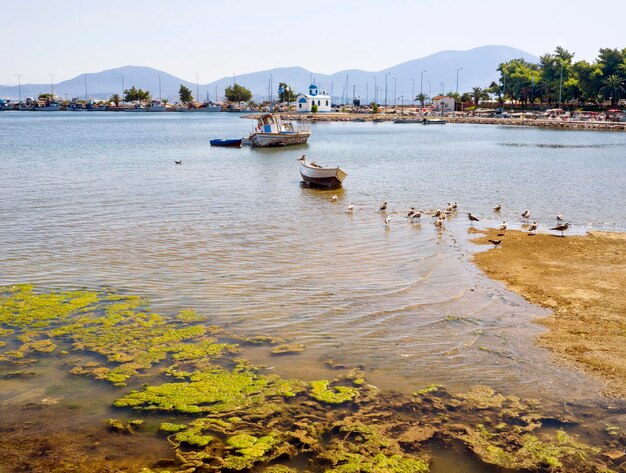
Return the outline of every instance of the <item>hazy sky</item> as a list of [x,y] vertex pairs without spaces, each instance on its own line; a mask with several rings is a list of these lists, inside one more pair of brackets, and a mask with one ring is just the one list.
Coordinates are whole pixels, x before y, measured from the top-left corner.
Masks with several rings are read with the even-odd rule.
[[521,1],[453,0],[317,1],[181,0],[0,0],[0,84],[17,84],[15,74],[22,73],[22,83],[48,83],[52,72],[56,83],[84,72],[95,72],[128,64],[152,66],[193,82],[197,71],[204,83],[226,76],[284,66],[302,66],[315,72],[330,73],[353,68],[376,70],[447,49],[463,50],[490,44],[508,45],[539,55],[561,45],[576,53],[575,59],[594,59],[600,47],[626,47],[626,0],[606,0],[595,2],[579,0],[525,0]]

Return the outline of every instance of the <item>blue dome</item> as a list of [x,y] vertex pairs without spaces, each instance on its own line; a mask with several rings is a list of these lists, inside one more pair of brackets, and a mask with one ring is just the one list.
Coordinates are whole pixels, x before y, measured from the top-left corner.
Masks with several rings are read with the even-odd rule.
[[310,89],[315,89],[319,88],[314,84],[311,84],[309,88]]
[[303,97],[299,99],[298,102],[301,103],[306,103],[306,99]]

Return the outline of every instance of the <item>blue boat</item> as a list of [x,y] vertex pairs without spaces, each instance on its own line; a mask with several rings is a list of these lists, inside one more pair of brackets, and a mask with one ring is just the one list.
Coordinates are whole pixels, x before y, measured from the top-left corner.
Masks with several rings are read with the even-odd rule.
[[241,147],[242,141],[242,139],[214,139],[209,141],[211,146],[226,147]]

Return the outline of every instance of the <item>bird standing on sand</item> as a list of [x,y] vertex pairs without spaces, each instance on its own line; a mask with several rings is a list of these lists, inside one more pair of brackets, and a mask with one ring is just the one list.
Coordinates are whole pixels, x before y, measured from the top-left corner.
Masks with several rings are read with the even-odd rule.
[[387,210],[388,203],[389,202],[385,201],[380,205],[379,210],[382,212]]
[[347,208],[348,212],[352,212],[354,209],[354,204],[352,203],[350,203]]
[[489,239],[488,241],[494,245],[494,246],[498,246],[503,241],[501,240],[497,240]]
[[499,226],[499,230],[501,231],[505,231],[507,229],[507,225],[506,221],[503,221],[501,225]]
[[499,202],[493,209],[494,212],[500,212],[502,207],[502,206]]
[[415,208],[413,207],[412,206],[408,212],[406,217],[408,218],[412,218],[415,212]]
[[478,218],[474,216],[470,213],[467,213],[469,221],[473,223],[474,222],[478,222],[479,220]]
[[525,219],[529,219],[531,215],[529,209],[526,209],[521,215],[521,217]]
[[389,213],[386,213],[385,216],[385,224],[388,229],[390,227],[391,219]]
[[173,162],[177,165],[178,165],[182,164],[182,160],[176,160]]
[[552,228],[549,229],[551,230],[560,231],[562,235],[563,238],[564,236],[564,231],[568,230],[570,226],[570,223],[566,223],[564,224],[558,225]]
[[528,229],[529,233],[533,233],[536,232],[537,228],[537,223],[535,220],[529,227]]

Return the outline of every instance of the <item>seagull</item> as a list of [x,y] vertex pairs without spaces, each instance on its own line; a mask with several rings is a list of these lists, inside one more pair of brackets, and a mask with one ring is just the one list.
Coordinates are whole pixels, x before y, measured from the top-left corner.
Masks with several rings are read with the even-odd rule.
[[411,219],[420,219],[422,214],[420,213],[422,212],[415,210],[417,211],[414,211],[411,217]]
[[446,211],[448,212],[452,212],[453,208],[452,204],[448,202],[447,204]]
[[412,206],[408,212],[406,217],[408,218],[412,218],[415,212],[415,208],[413,207]]
[[442,228],[444,220],[440,218],[437,218],[434,223],[435,227],[440,228]]
[[354,209],[354,204],[352,203],[350,203],[347,208],[348,212],[352,212]]
[[456,210],[458,206],[457,202],[454,202],[452,205],[452,209],[455,210]]
[[385,216],[385,224],[388,229],[390,227],[391,219],[389,213],[386,213]]
[[173,162],[177,165],[178,165],[182,164],[182,160],[176,160]]
[[528,230],[530,234],[531,233],[536,232],[537,228],[537,222],[535,221],[529,226]]
[[442,213],[443,212],[439,209],[437,209],[433,215],[433,218],[438,217],[440,217]]
[[562,213],[560,213],[556,215],[556,218],[557,222],[562,222],[564,219],[564,217]]
[[503,221],[501,225],[499,226],[499,230],[501,231],[505,231],[507,229],[507,225],[506,221]]
[[521,217],[525,219],[529,219],[531,215],[529,209],[526,209],[521,215]]
[[334,195],[331,197],[331,201],[334,202],[336,202],[338,197],[336,196],[338,195]]
[[503,241],[501,240],[497,240],[489,239],[488,241],[491,243],[496,246],[501,245],[499,244]]
[[470,213],[466,214],[468,215],[468,220],[469,218],[470,222],[476,222],[474,221],[478,222],[479,220],[478,218],[474,216]]
[[385,201],[380,205],[379,209],[381,212],[384,211],[386,211],[388,204],[388,203],[389,202]]
[[557,227],[550,228],[550,230],[560,231],[562,234],[563,237],[564,235],[564,231],[568,230],[569,226],[570,228],[570,223],[564,223],[566,224],[562,224],[555,226]]
[[494,212],[500,212],[502,207],[502,206],[499,202],[493,209]]

